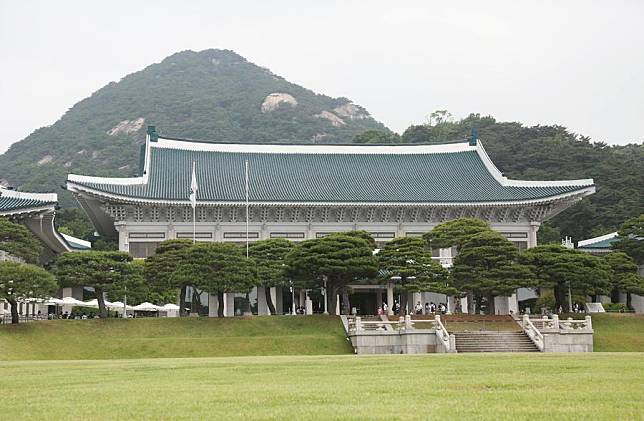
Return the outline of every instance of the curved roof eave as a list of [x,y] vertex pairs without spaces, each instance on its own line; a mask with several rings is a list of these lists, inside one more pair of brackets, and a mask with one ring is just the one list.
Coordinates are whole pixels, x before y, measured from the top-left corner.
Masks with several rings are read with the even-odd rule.
[[[595,193],[595,186],[588,186],[563,194],[527,200],[476,202],[338,202],[293,202],[249,201],[249,205],[254,206],[369,206],[394,206],[449,207],[456,207],[460,206],[469,207],[539,205],[573,197],[584,197]],[[176,200],[141,198],[108,193],[76,183],[68,180],[67,189],[73,192],[83,191],[92,195],[125,203],[176,206],[188,206],[192,203],[188,200]],[[200,206],[245,206],[245,201],[196,201]]]

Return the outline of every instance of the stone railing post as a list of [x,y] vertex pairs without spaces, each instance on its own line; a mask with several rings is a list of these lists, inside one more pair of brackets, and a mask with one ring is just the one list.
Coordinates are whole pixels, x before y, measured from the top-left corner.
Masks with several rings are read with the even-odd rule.
[[400,317],[399,318],[399,329],[403,329],[405,325],[405,320],[402,316]]
[[557,314],[553,314],[555,315],[552,315],[553,328],[557,330],[560,328],[559,323],[559,317]]
[[355,322],[354,327],[355,325],[355,331],[358,332],[362,331],[362,324],[360,315],[355,317]]
[[522,317],[522,325],[523,329],[525,329],[529,322],[529,316],[526,314],[525,313]]
[[413,325],[411,320],[411,316],[409,315],[405,315],[404,320],[405,329],[413,329]]
[[591,330],[592,328],[592,323],[591,316],[587,316],[589,315],[585,316],[586,325],[586,329]]
[[449,337],[449,352],[456,352],[455,336],[454,334],[450,334]]

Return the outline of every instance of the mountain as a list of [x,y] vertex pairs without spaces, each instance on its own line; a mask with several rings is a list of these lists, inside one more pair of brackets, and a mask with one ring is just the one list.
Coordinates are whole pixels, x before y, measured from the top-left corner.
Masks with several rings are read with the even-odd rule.
[[354,136],[367,130],[388,130],[385,126],[373,119],[365,109],[345,98],[331,98],[293,84],[231,51],[213,49],[197,52],[184,50],[138,72],[128,75],[118,82],[109,84],[75,105],[51,126],[40,128],[24,139],[12,145],[0,159],[0,183],[16,186],[25,191],[58,191],[63,206],[71,206],[75,202],[60,187],[69,172],[91,175],[132,176],[138,169],[140,144],[144,141],[146,125],[155,125],[160,133],[170,136],[228,142],[338,143],[351,141]]

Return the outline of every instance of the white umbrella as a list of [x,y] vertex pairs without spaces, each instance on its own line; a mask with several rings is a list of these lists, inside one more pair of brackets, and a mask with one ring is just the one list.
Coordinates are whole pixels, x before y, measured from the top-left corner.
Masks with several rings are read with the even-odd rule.
[[72,297],[63,297],[60,304],[63,305],[80,306],[84,306],[87,304],[82,301],[76,299]]
[[175,304],[169,303],[159,308],[162,310],[171,311],[175,311],[180,310],[180,306],[179,306]]
[[63,300],[57,298],[53,298],[54,297],[44,300],[43,304],[48,305],[62,305],[64,304]]
[[91,300],[83,302],[83,306],[87,307],[91,307],[98,308],[98,300],[96,299],[92,299],[94,300]]
[[[107,302],[106,300],[106,307],[113,309],[115,309],[122,310],[124,306],[124,303],[120,301],[112,302]],[[127,310],[132,310],[132,306],[127,305]]]
[[131,308],[135,309],[133,310],[142,311],[158,311],[162,308],[160,307],[148,302],[144,302],[140,304]]

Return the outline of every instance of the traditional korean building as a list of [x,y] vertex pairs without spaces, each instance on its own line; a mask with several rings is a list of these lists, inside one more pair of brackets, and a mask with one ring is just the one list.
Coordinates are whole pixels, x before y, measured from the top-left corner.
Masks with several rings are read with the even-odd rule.
[[88,242],[60,233],[55,229],[54,222],[55,212],[57,205],[57,195],[53,193],[38,193],[22,192],[0,187],[0,217],[6,217],[25,226],[37,237],[41,240],[44,246],[43,255],[41,259],[44,264],[50,261],[55,255],[63,252],[90,248],[91,246]]
[[[559,181],[522,181],[508,179],[496,168],[478,139],[456,143],[391,145],[244,144],[214,143],[161,136],[149,126],[141,161],[140,176],[128,178],[110,178],[69,174],[66,188],[72,192],[102,235],[118,240],[119,248],[143,259],[152,254],[160,242],[168,239],[193,237],[193,211],[189,200],[192,168],[195,164],[198,187],[195,221],[195,236],[198,241],[246,242],[246,162],[248,162],[249,196],[248,241],[281,237],[295,241],[321,237],[333,232],[352,230],[368,230],[380,245],[398,236],[420,236],[441,222],[460,217],[475,217],[485,220],[521,249],[536,246],[539,225],[596,190],[592,179]],[[433,251],[436,258],[448,265],[451,260],[451,249]]]

